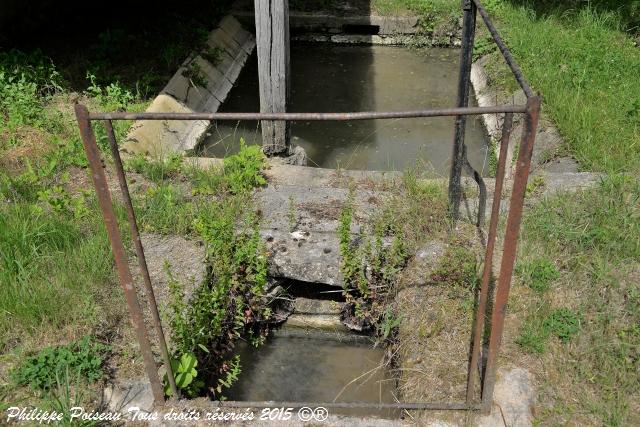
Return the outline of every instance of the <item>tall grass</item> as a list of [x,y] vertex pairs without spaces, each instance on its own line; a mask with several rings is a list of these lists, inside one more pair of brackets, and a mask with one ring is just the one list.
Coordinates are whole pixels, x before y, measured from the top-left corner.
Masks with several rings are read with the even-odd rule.
[[93,222],[71,221],[62,214],[44,210],[28,203],[17,203],[0,206],[0,310],[3,314],[0,318],[0,349],[23,335],[46,329],[55,330],[76,322],[86,325],[92,323],[95,312],[95,296],[98,286],[107,282],[111,275],[112,269],[107,239],[97,220]]
[[560,14],[537,14],[535,10],[524,6],[514,6],[508,3],[500,3],[492,8],[499,19],[500,29],[532,85],[542,94],[544,111],[550,115],[568,144],[571,152],[584,169],[609,172],[634,171],[640,171],[640,81],[637,77],[640,66],[640,51],[622,30],[620,16],[612,12],[600,12],[588,7],[572,12]]

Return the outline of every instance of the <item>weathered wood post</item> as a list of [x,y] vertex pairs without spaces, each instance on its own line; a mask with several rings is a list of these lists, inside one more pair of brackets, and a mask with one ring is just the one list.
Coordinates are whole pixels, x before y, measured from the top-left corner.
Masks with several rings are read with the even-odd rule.
[[[260,111],[264,113],[275,112],[286,112],[288,107],[290,90],[290,52],[288,0],[255,0],[255,19],[258,61],[260,104]],[[290,140],[289,123],[284,121],[265,121],[261,123],[263,143],[263,150],[266,155],[288,155]]]

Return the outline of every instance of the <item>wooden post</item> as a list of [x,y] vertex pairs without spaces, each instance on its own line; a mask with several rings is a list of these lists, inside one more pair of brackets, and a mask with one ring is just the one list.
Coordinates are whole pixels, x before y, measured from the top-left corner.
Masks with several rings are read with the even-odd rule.
[[[289,19],[288,0],[255,0],[255,19],[257,46],[260,95],[260,111],[264,113],[271,112],[286,112],[289,101],[290,84]],[[284,121],[262,121],[261,125],[263,142],[263,151],[268,155],[288,155],[290,140],[289,123]]]

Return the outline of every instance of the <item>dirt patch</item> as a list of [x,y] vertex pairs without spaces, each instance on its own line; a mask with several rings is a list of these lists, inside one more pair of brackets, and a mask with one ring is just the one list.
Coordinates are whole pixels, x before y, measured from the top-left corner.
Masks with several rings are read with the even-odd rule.
[[34,164],[41,162],[44,156],[55,148],[51,143],[51,136],[44,131],[33,127],[26,126],[11,130],[0,133],[0,147],[6,147],[0,158],[0,167],[6,169],[9,173],[17,175],[23,172],[29,163]]
[[340,214],[344,207],[344,201],[335,199],[326,203],[310,202],[298,204],[297,207],[299,210],[307,212],[311,216],[315,217],[319,220],[339,220]]

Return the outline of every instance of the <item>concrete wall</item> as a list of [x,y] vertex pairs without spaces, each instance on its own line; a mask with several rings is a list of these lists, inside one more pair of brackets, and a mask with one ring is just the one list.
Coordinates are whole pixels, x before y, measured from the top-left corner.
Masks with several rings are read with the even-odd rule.
[[[193,53],[182,65],[146,111],[153,112],[216,112],[228,95],[242,68],[255,47],[255,37],[243,29],[239,22],[231,16],[226,16],[220,23],[219,27],[210,33],[205,50]],[[182,153],[195,147],[204,135],[209,123],[205,121],[138,121],[132,127],[122,147],[123,154],[143,154],[158,158],[174,153]]]

